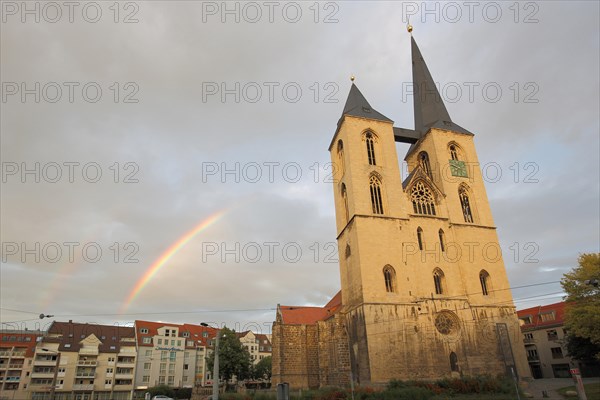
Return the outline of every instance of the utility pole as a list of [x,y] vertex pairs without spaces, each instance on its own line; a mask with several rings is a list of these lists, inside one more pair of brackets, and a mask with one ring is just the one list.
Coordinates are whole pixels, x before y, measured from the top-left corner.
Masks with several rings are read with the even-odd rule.
[[[211,400],[219,400],[219,339],[221,335],[221,329],[215,328],[217,330],[216,337],[214,354],[213,377],[213,392]],[[208,323],[201,323],[202,326],[209,327]]]

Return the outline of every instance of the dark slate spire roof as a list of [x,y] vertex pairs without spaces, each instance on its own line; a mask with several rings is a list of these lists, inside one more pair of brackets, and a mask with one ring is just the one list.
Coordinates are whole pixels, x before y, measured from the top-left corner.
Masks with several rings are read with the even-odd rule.
[[347,115],[383,121],[394,122],[390,119],[373,109],[360,91],[353,82],[343,111],[342,116]]
[[452,122],[452,121],[419,49],[414,39],[411,35],[412,59],[413,80],[414,90],[414,112],[415,130],[419,132],[423,135],[431,128],[437,128],[446,130],[450,130],[461,133],[471,134],[470,132]]

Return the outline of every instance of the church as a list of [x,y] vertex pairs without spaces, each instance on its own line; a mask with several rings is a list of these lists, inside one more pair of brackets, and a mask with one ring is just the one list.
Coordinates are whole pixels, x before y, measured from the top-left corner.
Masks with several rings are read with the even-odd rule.
[[[449,114],[414,38],[411,33],[412,67],[414,94],[414,129],[394,127],[394,122],[374,109],[353,81],[349,94],[329,147],[334,170],[334,194],[341,289],[325,307],[277,306],[276,320],[273,324],[273,384],[288,382],[292,388],[315,388],[327,386],[382,385],[393,379],[434,379],[483,374],[515,374],[521,380],[530,376],[517,316],[474,143],[474,134],[453,121]],[[410,174],[402,181],[395,142],[412,144],[404,158]]]

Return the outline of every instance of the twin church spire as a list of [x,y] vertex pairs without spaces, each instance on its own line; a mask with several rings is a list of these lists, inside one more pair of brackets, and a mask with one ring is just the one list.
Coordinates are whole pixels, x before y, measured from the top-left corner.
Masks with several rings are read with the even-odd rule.
[[[419,48],[413,36],[411,37],[413,88],[414,120],[415,126],[413,130],[401,128],[394,128],[394,132],[396,141],[414,144],[432,128],[454,131],[460,133],[471,134],[470,132],[456,124],[452,121]],[[393,122],[388,118],[372,108],[364,96],[353,82],[342,115],[347,115],[382,121]]]

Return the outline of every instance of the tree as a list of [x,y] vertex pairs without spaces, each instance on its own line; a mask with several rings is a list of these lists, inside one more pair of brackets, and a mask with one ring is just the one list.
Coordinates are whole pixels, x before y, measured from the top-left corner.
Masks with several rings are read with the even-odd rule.
[[[227,380],[231,379],[235,375],[240,380],[248,378],[250,374],[250,355],[246,348],[241,343],[234,330],[226,328],[222,328],[219,333],[220,337],[219,344],[219,376]],[[208,368],[213,372],[214,358],[214,352],[209,355],[207,362]]]
[[600,280],[600,253],[580,254],[578,261],[579,265],[570,272],[564,275],[561,284],[567,295],[565,299],[567,303],[566,307],[565,326],[568,331],[567,340],[567,346],[569,353],[575,358],[582,357],[592,349],[597,359],[600,359],[600,288],[589,282],[591,280]]
[[272,356],[267,356],[258,362],[254,369],[255,373],[255,377],[259,379],[265,379],[270,380],[272,373]]
[[159,386],[152,387],[147,390],[150,394],[151,398],[157,395],[164,395],[168,397],[173,398],[175,393],[173,389],[167,385],[157,385]]

